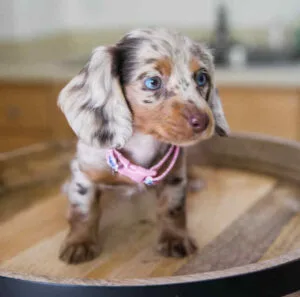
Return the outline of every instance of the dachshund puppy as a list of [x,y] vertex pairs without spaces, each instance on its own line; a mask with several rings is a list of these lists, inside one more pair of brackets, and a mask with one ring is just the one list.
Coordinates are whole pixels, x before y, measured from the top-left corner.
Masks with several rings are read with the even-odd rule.
[[[213,58],[209,50],[202,45],[179,33],[159,28],[135,30],[127,34],[115,45],[96,48],[84,68],[64,88],[59,95],[58,104],[71,127],[78,137],[77,153],[71,165],[72,177],[67,188],[67,194],[70,202],[68,219],[70,226],[70,230],[60,250],[60,258],[69,263],[78,263],[95,258],[99,252],[98,228],[101,211],[100,202],[101,194],[106,187],[120,187],[124,186],[146,188],[155,186],[157,194],[157,216],[159,232],[157,249],[164,256],[182,257],[191,254],[197,249],[187,230],[185,202],[187,189],[187,174],[184,147],[188,146],[209,138],[215,133],[221,136],[226,136],[229,130],[215,86]],[[134,172],[127,175],[117,171],[118,162],[124,161],[120,166],[130,163],[131,169],[144,173],[163,157],[172,157],[172,161],[165,161],[157,174],[156,182],[132,178]]]

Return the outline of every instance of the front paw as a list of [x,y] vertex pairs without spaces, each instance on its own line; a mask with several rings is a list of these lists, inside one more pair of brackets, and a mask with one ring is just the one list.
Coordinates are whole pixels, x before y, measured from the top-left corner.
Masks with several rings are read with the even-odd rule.
[[98,253],[99,253],[99,249],[97,245],[94,240],[88,239],[72,239],[67,237],[63,243],[60,250],[59,254],[59,258],[63,261],[69,264],[77,264],[88,261],[92,260],[97,257]]
[[187,256],[193,253],[197,250],[197,246],[194,240],[189,237],[188,235],[184,236],[182,236],[171,234],[166,233],[166,234],[161,235],[158,241],[157,248],[158,252],[162,255],[168,257],[175,257],[179,258]]

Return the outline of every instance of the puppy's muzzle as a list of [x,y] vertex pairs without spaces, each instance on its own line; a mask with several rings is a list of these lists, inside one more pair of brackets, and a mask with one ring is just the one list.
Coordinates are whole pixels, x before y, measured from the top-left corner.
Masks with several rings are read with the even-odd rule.
[[198,134],[204,132],[207,128],[209,124],[209,117],[207,113],[200,110],[193,104],[189,104],[185,107],[184,114],[188,122],[194,133]]

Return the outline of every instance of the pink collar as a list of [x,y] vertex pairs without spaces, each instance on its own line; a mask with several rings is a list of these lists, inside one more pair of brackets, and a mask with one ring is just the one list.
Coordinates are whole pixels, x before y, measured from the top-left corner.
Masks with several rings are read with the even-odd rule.
[[[139,166],[133,164],[127,159],[118,151],[116,149],[112,149],[108,150],[106,157],[107,161],[107,164],[111,167],[113,171],[128,177],[134,181],[138,183],[144,182],[147,185],[151,185],[155,184],[164,178],[170,171],[173,167],[179,155],[180,149],[178,146],[172,145],[165,155],[157,164],[153,166],[149,169]],[[157,176],[158,171],[163,165],[171,155],[172,153],[173,156],[168,167],[166,169],[161,175]]]

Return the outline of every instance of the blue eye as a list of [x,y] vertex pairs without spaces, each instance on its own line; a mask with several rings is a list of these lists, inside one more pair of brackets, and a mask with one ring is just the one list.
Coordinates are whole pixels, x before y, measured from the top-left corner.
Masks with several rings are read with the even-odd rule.
[[199,87],[203,87],[208,81],[208,77],[206,73],[202,70],[200,70],[195,73],[195,80],[197,84]]
[[159,78],[161,77],[155,76],[153,77],[147,78],[144,82],[145,87],[150,90],[156,90],[160,88],[162,83],[161,79]]

